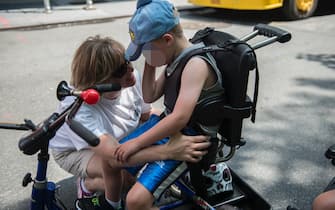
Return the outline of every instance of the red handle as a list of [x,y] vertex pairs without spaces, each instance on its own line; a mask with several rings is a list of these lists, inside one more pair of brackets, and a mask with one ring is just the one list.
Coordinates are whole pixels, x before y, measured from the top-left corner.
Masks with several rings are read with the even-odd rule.
[[82,94],[81,92],[80,96],[87,104],[93,105],[91,104],[96,104],[99,100],[100,96],[99,92],[93,89],[87,89],[89,90],[82,91]]

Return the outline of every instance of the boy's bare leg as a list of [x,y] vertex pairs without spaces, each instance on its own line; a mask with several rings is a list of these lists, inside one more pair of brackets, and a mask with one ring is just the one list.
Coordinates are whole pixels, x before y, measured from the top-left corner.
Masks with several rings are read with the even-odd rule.
[[138,182],[135,183],[135,184],[128,193],[126,199],[127,205],[126,205],[128,210],[159,210],[159,208],[153,206],[154,201],[154,197],[153,196],[143,185]]

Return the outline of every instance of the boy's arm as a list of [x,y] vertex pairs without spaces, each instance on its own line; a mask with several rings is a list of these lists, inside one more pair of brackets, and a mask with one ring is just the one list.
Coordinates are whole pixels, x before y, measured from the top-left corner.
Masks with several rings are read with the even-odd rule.
[[157,80],[156,79],[156,68],[150,65],[145,62],[144,72],[143,73],[142,86],[143,98],[146,103],[151,103],[155,101],[161,97],[163,93],[163,89],[165,78],[165,77],[164,73],[161,74]]
[[165,117],[152,128],[138,137],[121,145],[116,152],[117,159],[125,161],[131,155],[143,148],[147,146],[151,145],[159,140],[172,135],[178,132],[185,127],[189,120],[197,103],[199,97],[202,89],[206,81],[209,74],[209,68],[204,60],[197,58],[192,58],[186,65],[182,75],[181,81],[181,85],[179,93],[173,112]]
[[181,79],[181,84],[179,93],[173,112],[164,118],[156,125],[151,129],[139,136],[136,140],[140,144],[146,146],[150,145],[154,143],[158,140],[174,134],[184,128],[189,121],[199,98],[201,92],[206,82],[209,75],[210,70],[207,64],[204,60],[200,58],[194,57],[187,63],[183,71]]
[[196,162],[200,160],[203,155],[207,154],[207,149],[210,144],[208,137],[202,136],[188,136],[182,135],[179,132],[175,135],[171,136],[170,140],[167,144],[150,146],[141,150],[130,157],[127,162],[130,165],[135,165],[139,163],[144,163],[151,162],[159,160],[165,160],[170,159],[183,161]]
[[208,137],[204,136],[185,136],[178,133],[175,135],[171,136],[170,140],[167,144],[151,146],[143,149],[139,151],[133,155],[125,162],[117,161],[116,157],[113,155],[115,150],[119,144],[113,137],[107,134],[100,136],[100,142],[98,146],[91,148],[95,153],[101,155],[105,159],[109,160],[113,162],[113,166],[119,167],[130,166],[134,166],[151,162],[159,160],[165,160],[169,159],[192,162],[196,162],[200,160],[202,156],[207,153],[206,149],[210,146],[210,142],[208,141]]

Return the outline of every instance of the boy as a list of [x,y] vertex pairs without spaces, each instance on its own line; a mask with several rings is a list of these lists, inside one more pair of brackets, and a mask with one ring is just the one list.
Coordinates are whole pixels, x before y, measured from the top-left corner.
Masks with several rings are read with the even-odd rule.
[[[142,86],[143,95],[145,102],[150,103],[155,101],[164,95],[165,115],[155,126],[137,137],[121,145],[117,148],[115,153],[119,161],[125,161],[131,156],[140,150],[178,131],[185,129],[197,104],[209,95],[222,95],[223,91],[220,73],[216,66],[214,58],[209,54],[201,56],[195,56],[190,59],[185,66],[184,69],[178,70],[177,66],[181,58],[188,52],[199,47],[203,47],[203,44],[192,45],[184,35],[177,12],[173,5],[167,1],[163,0],[139,0],[137,4],[137,9],[129,24],[130,36],[132,41],[126,52],[126,59],[132,61],[136,60],[142,52],[145,58],[145,63]],[[150,206],[156,194],[145,186],[136,184],[128,194],[127,200],[128,208],[135,209],[156,209]],[[212,143],[207,161],[204,165],[208,168],[209,165],[215,161],[216,153],[216,144]],[[218,130],[218,126],[214,126],[208,127],[202,126],[200,131],[215,138]],[[167,65],[166,70],[155,80],[155,67]],[[202,186],[195,186],[197,193],[204,196],[205,192]],[[138,201],[146,195],[148,205]],[[169,176],[168,172],[161,176],[165,178]],[[137,205],[139,208],[132,208]]]

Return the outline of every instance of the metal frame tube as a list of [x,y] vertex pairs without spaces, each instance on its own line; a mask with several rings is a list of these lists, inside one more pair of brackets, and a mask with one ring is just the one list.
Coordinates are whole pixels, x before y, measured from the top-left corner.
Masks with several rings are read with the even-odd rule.
[[45,13],[51,13],[52,11],[51,12],[50,0],[43,0],[44,2]]
[[258,30],[256,30],[251,33],[239,39],[242,41],[246,41],[245,42],[253,38],[258,35]]
[[86,6],[83,8],[87,10],[92,10],[96,8],[94,7],[93,6],[93,0],[86,0]]
[[278,38],[277,36],[273,37],[272,37],[265,40],[257,43],[253,45],[252,44],[252,48],[256,50],[257,49],[265,46],[275,42],[279,39]]

